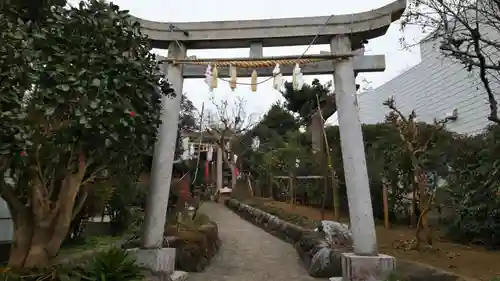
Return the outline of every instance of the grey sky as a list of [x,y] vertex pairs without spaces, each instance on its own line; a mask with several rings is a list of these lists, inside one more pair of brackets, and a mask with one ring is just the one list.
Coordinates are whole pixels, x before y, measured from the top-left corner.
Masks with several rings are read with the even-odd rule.
[[[241,20],[288,17],[325,16],[332,14],[341,14],[361,12],[377,8],[392,2],[392,0],[310,0],[306,1],[262,0],[243,1],[239,0],[188,0],[176,1],[154,0],[115,0],[114,3],[119,5],[123,9],[129,10],[132,15],[149,20],[182,22],[197,21]],[[370,86],[376,87],[381,85],[420,61],[419,47],[415,47],[409,51],[402,50],[399,40],[402,35],[399,24],[394,23],[385,36],[371,40],[367,46],[367,54],[386,54],[386,71],[382,73],[374,73],[359,75],[359,83],[364,78],[372,82]],[[257,114],[264,113],[274,101],[282,99],[280,94],[272,89],[272,81],[258,85],[257,92],[251,92],[249,86],[239,85],[234,92],[230,90],[228,83],[220,81],[219,86],[214,92],[216,100],[231,99],[236,96],[243,96],[247,101],[247,112]],[[211,104],[209,100],[210,94],[206,85],[201,79],[191,79],[184,82],[184,91],[199,109],[204,101],[209,109]],[[250,49],[220,49],[218,50],[194,50],[188,51],[188,55],[195,55],[201,58],[228,57],[247,57]],[[289,55],[299,55],[304,52],[306,46],[271,48],[264,48],[264,56]],[[405,38],[411,41],[420,37],[420,32],[416,27],[405,30]],[[309,49],[308,54],[317,53],[322,50],[328,51],[329,47],[325,45],[316,45]],[[306,81],[310,82],[313,78],[318,78],[324,82],[331,80],[331,75],[307,77]],[[154,51],[166,55],[166,51],[161,50]],[[249,82],[249,79],[239,79],[240,82]]]

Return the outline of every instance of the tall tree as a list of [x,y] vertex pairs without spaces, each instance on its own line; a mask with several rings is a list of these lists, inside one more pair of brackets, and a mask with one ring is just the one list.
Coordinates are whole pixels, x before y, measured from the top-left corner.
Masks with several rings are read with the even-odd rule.
[[[331,82],[323,85],[318,79],[314,79],[311,85],[306,85],[299,91],[294,90],[291,83],[285,83],[285,89],[282,93],[287,102],[286,105],[288,109],[299,114],[304,125],[308,125],[308,130],[311,134],[312,146],[313,151],[318,157],[322,154],[317,152],[323,151],[323,130],[325,121],[336,112],[335,96],[331,89]],[[320,102],[318,107],[318,98]]]
[[[300,127],[300,121],[294,115],[294,113],[285,108],[283,103],[277,102],[271,106],[267,113],[263,115],[262,119],[256,125],[246,132],[233,143],[234,150],[239,157],[242,169],[251,173],[254,180],[259,181],[258,189],[262,195],[264,185],[269,185],[273,172],[271,168],[272,156],[274,155],[273,150],[283,147],[284,143],[288,140],[290,133],[298,132]],[[253,145],[255,137],[260,144],[256,148]],[[268,163],[263,165],[267,157]]]
[[[286,83],[283,95],[288,101],[287,105],[288,109],[298,113],[301,117],[304,123],[308,125],[308,128],[311,135],[312,147],[312,151],[315,157],[316,164],[322,167],[323,181],[323,193],[326,195],[328,187],[328,178],[331,177],[331,186],[334,194],[335,210],[335,218],[339,219],[340,214],[339,212],[340,208],[337,177],[330,162],[328,142],[326,143],[325,121],[335,113],[337,109],[335,99],[335,95],[331,88],[331,82],[324,85],[319,82],[316,78],[310,86],[306,85],[299,91],[295,91],[290,83]],[[324,217],[324,210],[326,202],[326,196],[322,203],[322,217]]]
[[183,152],[181,137],[181,131],[194,131],[199,130],[198,118],[196,115],[196,108],[186,94],[183,94],[181,104],[181,108],[179,117],[179,121],[177,137],[176,145],[175,158],[179,157]]
[[232,176],[231,185],[233,189],[236,185],[237,176],[236,175],[236,162],[234,158],[235,154],[235,150],[234,149],[235,143],[240,141],[240,137],[246,133],[254,124],[252,115],[247,113],[245,109],[246,101],[242,98],[237,98],[232,106],[230,106],[227,100],[216,101],[213,97],[212,102],[215,107],[215,112],[210,113],[213,119],[208,121],[207,132],[216,139],[216,144],[222,151],[224,162],[230,167]]
[[276,135],[284,139],[288,132],[293,131],[298,131],[300,127],[300,121],[294,116],[292,112],[285,108],[284,104],[278,103],[274,103],[271,107],[267,113],[263,116],[261,120],[251,131],[252,135],[257,136],[264,142],[267,142],[272,136]]
[[159,120],[161,94],[171,93],[171,87],[164,81],[159,84],[157,64],[146,37],[141,34],[139,25],[132,22],[127,12],[120,10],[118,6],[97,0],[79,3],[77,8],[64,8],[59,5],[44,6],[36,21],[24,21],[25,10],[6,5],[0,7],[0,42],[0,145],[0,194],[10,208],[14,224],[14,241],[9,260],[9,265],[30,267],[44,265],[57,254],[73,219],[83,205],[93,184],[101,179],[137,173],[143,164],[145,155],[150,154],[155,142]]

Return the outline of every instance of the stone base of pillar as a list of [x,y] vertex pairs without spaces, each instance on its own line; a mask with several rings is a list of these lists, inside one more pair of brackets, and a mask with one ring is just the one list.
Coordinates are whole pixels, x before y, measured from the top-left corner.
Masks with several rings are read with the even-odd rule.
[[[385,281],[389,277],[391,273],[395,272],[396,266],[396,262],[394,257],[382,254],[375,256],[363,256],[352,253],[343,253],[341,257],[342,269],[342,281]],[[332,281],[337,279],[331,279]]]
[[175,260],[176,248],[146,249],[134,248],[128,250],[136,259],[137,263],[145,267],[149,270],[151,274],[151,278],[156,281],[183,281],[187,279],[188,273],[180,271],[175,271]]

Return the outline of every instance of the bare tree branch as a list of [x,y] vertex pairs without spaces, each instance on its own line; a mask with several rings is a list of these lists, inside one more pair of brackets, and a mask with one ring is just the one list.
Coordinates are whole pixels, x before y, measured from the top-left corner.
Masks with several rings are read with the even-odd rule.
[[[209,112],[208,124],[206,124],[205,129],[211,136],[215,138],[217,146],[222,150],[224,162],[226,162],[231,168],[233,179],[232,183],[235,184],[236,175],[234,169],[236,166],[236,162],[233,156],[235,152],[233,152],[235,144],[241,140],[241,136],[257,124],[255,121],[253,114],[247,114],[246,109],[245,111],[246,101],[239,96],[230,107],[228,100],[216,101],[214,97],[210,98],[215,108],[215,112]],[[232,154],[228,157],[228,152]]]
[[500,0],[482,0],[478,1],[464,0],[413,0],[402,20],[402,28],[410,24],[420,26],[424,32],[432,32],[425,40],[437,40],[440,44],[440,48],[443,54],[454,59],[463,64],[467,71],[477,70],[477,74],[483,86],[486,93],[490,111],[488,119],[496,124],[500,124],[498,113],[497,95],[491,85],[491,78],[500,82]]

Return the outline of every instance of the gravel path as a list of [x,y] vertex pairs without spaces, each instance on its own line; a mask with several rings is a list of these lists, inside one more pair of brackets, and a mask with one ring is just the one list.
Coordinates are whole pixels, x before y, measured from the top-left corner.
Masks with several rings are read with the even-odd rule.
[[302,265],[293,247],[252,224],[244,220],[221,204],[207,202],[202,205],[201,210],[208,215],[218,224],[219,231],[219,235],[222,241],[222,245],[218,253],[212,260],[210,265],[202,273],[189,273],[188,281],[293,281],[322,280],[310,277]]

